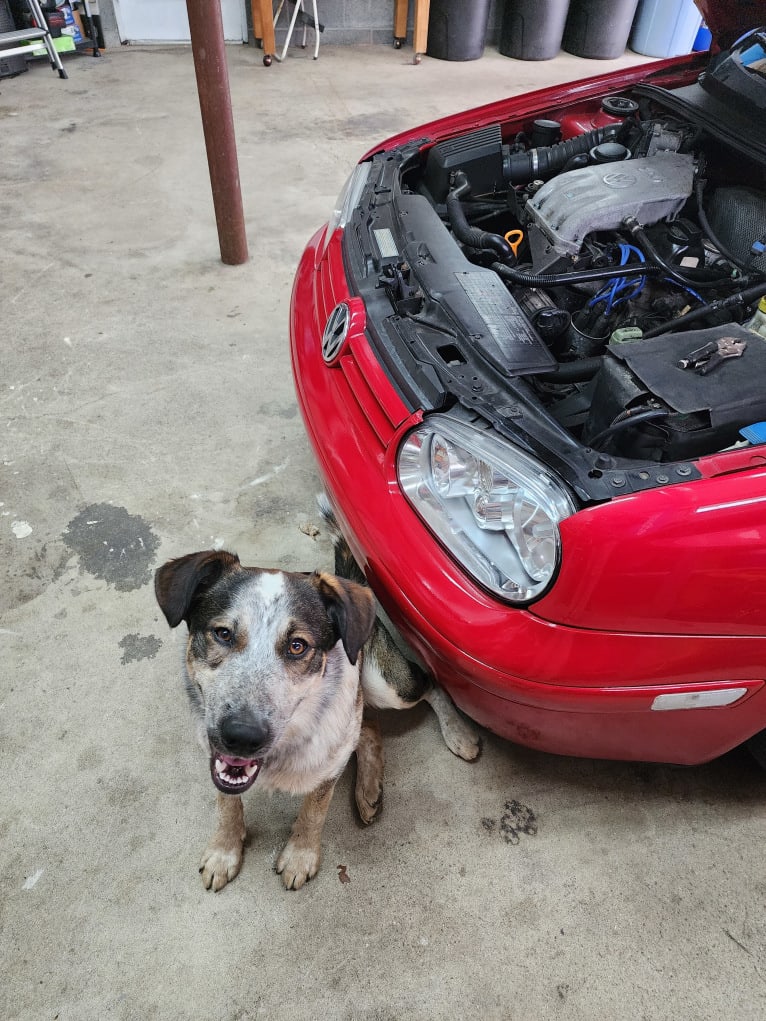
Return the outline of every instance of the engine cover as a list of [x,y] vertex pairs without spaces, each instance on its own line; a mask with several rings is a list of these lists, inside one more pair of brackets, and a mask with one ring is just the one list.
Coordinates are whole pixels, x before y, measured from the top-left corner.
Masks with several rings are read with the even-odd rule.
[[692,193],[694,168],[694,156],[685,154],[662,153],[655,156],[616,163],[595,165],[562,174],[543,185],[527,203],[526,209],[559,255],[574,256],[578,254],[587,235],[595,231],[618,229],[627,215],[635,216],[643,226],[676,216]]

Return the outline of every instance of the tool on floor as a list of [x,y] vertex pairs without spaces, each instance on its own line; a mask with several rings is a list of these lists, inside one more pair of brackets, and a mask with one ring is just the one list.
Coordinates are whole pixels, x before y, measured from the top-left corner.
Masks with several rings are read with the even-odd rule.
[[692,369],[700,375],[706,375],[714,370],[725,360],[742,356],[747,346],[747,341],[736,339],[732,337],[723,337],[691,352],[677,363],[680,369]]
[[[318,59],[320,35],[324,30],[324,25],[318,22],[317,0],[312,0],[313,17],[306,13],[304,9],[304,0],[287,0],[294,8],[290,21],[287,34],[281,55],[277,55],[277,60],[281,62],[285,59],[295,25],[299,23],[303,29],[302,48],[306,48],[307,34],[308,27],[313,29],[315,38],[314,60]],[[284,8],[285,0],[280,0],[274,20],[275,26]]]

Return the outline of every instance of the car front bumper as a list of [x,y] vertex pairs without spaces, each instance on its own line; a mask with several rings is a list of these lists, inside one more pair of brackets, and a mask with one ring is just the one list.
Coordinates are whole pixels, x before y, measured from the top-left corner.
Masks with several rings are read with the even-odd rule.
[[[544,619],[535,608],[514,608],[498,602],[469,579],[430,534],[403,496],[396,477],[396,454],[402,437],[422,418],[403,404],[365,338],[363,304],[349,293],[338,232],[325,246],[322,228],[307,245],[295,278],[290,311],[291,356],[299,406],[333,507],[354,554],[386,612],[429,669],[469,716],[495,733],[528,746],[555,753],[592,757],[692,764],[708,761],[741,743],[766,726],[766,690],[763,683],[766,636],[643,633],[573,626]],[[332,310],[340,300],[350,303],[354,326],[338,357],[328,367],[321,353],[322,331]],[[735,701],[725,706],[658,711],[657,696],[742,689]]]

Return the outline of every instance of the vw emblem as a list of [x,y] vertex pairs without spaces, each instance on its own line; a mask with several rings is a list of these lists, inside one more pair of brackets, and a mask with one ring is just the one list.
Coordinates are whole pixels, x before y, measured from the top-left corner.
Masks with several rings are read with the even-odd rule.
[[351,316],[349,306],[344,302],[340,302],[334,309],[328,319],[322,335],[322,352],[324,361],[328,364],[332,363],[337,357],[344,343],[348,333]]
[[613,171],[603,175],[603,182],[609,187],[617,189],[625,189],[633,187],[636,183],[636,178],[634,174],[624,171]]

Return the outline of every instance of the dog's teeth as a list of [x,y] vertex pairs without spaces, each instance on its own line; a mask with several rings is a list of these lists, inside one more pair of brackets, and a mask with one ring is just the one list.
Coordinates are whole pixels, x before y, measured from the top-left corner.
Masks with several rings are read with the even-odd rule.
[[223,775],[226,771],[226,764],[217,758],[215,762],[215,767],[216,771],[219,775]]
[[259,764],[256,762],[251,765],[244,767],[248,777],[252,777],[257,772],[259,768]]

